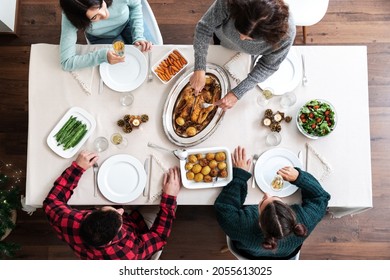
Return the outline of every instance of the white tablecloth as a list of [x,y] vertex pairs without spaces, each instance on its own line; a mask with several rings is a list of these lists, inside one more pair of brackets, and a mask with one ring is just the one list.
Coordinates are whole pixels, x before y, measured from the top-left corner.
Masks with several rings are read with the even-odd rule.
[[[70,107],[77,106],[83,108],[92,114],[97,122],[97,127],[83,148],[93,150],[93,139],[99,136],[104,136],[109,139],[111,134],[119,130],[115,122],[126,114],[148,114],[151,119],[136,131],[126,135],[130,145],[124,150],[120,150],[112,145],[104,152],[100,153],[100,163],[112,155],[123,153],[131,154],[142,162],[152,153],[166,168],[178,164],[178,160],[172,155],[165,152],[152,149],[147,146],[148,141],[171,149],[178,148],[167,139],[162,126],[162,115],[164,103],[175,81],[164,86],[155,76],[152,83],[146,82],[133,92],[135,99],[133,105],[129,108],[122,107],[119,102],[120,94],[105,87],[102,95],[97,94],[99,75],[97,67],[86,71],[91,73],[92,95],[86,95],[77,80],[69,73],[62,70],[59,64],[59,49],[57,45],[38,44],[31,47],[29,82],[29,125],[26,200],[26,204],[40,207],[54,181],[69,164],[72,159],[64,159],[55,154],[46,144],[47,135]],[[356,213],[372,207],[372,193],[367,68],[366,46],[294,46],[296,51],[305,55],[306,61],[306,72],[310,82],[303,88],[300,84],[295,90],[298,100],[294,106],[288,109],[282,109],[279,104],[279,97],[273,97],[267,107],[284,112],[294,117],[299,107],[310,99],[321,98],[330,101],[336,108],[338,115],[338,126],[331,135],[319,140],[310,140],[301,135],[294,122],[282,125],[282,143],[278,146],[287,148],[296,153],[305,151],[305,143],[310,143],[331,165],[334,172],[323,182],[323,186],[332,196],[328,206],[336,217]],[[265,143],[265,136],[268,130],[260,125],[265,109],[256,104],[256,98],[260,91],[256,88],[244,96],[233,109],[228,111],[219,127],[207,140],[195,147],[225,146],[232,151],[238,145],[246,147],[249,155],[262,152],[269,148]],[[93,197],[93,173],[91,169],[85,172],[69,203],[75,205],[94,205],[113,204],[99,193],[97,197]],[[182,188],[178,197],[178,203],[184,205],[212,205],[220,191],[220,188],[196,190]],[[183,52],[192,67],[193,61],[193,46],[181,46],[165,45],[153,47],[153,64],[174,47]],[[237,53],[218,46],[210,46],[208,61],[222,66]],[[257,204],[264,193],[258,188],[249,188],[246,204]],[[300,192],[284,199],[289,203],[300,202]],[[151,204],[143,195],[130,204]],[[86,52],[93,46],[78,46],[81,52]],[[246,56],[247,70],[250,66],[250,57]],[[156,190],[161,186],[151,186]],[[154,172],[160,176],[162,172]],[[159,204],[157,199],[153,204]]]

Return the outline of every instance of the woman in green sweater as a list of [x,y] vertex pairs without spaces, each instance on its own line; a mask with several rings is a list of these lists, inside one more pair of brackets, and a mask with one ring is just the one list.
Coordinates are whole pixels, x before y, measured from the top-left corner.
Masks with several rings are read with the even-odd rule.
[[244,205],[247,194],[247,181],[252,175],[248,172],[251,161],[246,159],[245,149],[239,146],[234,152],[232,157],[233,163],[233,180],[223,188],[214,205],[217,213],[217,219],[224,232],[228,235],[242,255],[250,259],[290,259],[299,251],[304,241],[325,215],[330,196],[313,176],[308,173],[297,168],[285,167],[276,172],[285,179],[301,189],[302,197],[302,203],[289,206],[283,202],[281,198],[264,194],[263,198],[258,205]]
[[116,55],[114,51],[107,48],[103,48],[93,52],[83,55],[77,55],[76,48],[78,30],[82,30],[91,44],[110,44],[116,39],[120,39],[124,40],[125,44],[133,44],[136,46],[140,46],[142,51],[150,51],[152,44],[145,39],[141,0],[60,0],[60,4],[63,12],[62,19],[60,45],[60,61],[63,69],[67,71],[71,71],[86,67],[90,67],[98,65],[105,62],[112,64],[123,62],[125,58]]

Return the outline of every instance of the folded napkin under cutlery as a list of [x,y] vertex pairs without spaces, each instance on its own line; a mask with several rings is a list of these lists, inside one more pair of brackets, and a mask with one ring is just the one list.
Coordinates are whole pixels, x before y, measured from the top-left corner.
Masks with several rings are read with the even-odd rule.
[[236,83],[239,83],[247,77],[248,73],[248,60],[244,53],[237,53],[234,57],[225,64],[224,67],[231,76]]
[[150,162],[151,167],[149,171],[150,172],[149,177],[150,178],[149,185],[148,198],[148,202],[153,202],[161,197],[162,191],[162,187],[164,174],[168,171],[164,166],[160,160],[153,154],[151,154],[150,161],[151,159],[151,164]]
[[[87,67],[72,71],[70,73],[74,78],[80,85],[83,90],[87,95],[91,95],[92,93],[92,85],[96,84],[99,88],[99,84],[98,82],[94,82],[94,78],[96,75],[95,71],[96,73],[97,71],[98,81],[100,80],[99,66],[96,66],[92,67]],[[78,45],[77,48],[78,53],[83,54],[99,50],[102,47],[90,45],[89,46],[87,50],[83,49],[80,49]]]
[[306,143],[306,171],[313,175],[318,181],[322,182],[332,173],[332,169],[331,165],[327,162],[323,156],[313,148],[313,146],[308,143]]

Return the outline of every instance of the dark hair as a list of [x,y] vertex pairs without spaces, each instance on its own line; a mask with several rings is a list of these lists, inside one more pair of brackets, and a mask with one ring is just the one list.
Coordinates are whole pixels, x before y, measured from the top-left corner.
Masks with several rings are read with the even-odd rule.
[[259,223],[262,230],[265,236],[265,240],[262,244],[263,248],[271,250],[277,248],[277,240],[285,237],[292,233],[298,236],[303,237],[307,235],[307,228],[302,224],[298,224],[297,222],[295,213],[290,206],[280,201],[276,200],[269,203],[260,214]]
[[119,230],[122,224],[122,218],[120,214],[115,211],[111,210],[104,210],[106,211],[100,210],[95,210],[90,214],[81,222],[80,231],[80,235],[84,242],[91,246],[96,247],[100,246],[105,245],[111,241],[115,237]]
[[[60,5],[64,13],[68,19],[77,29],[81,30],[85,30],[90,26],[91,22],[89,18],[86,15],[87,10],[93,6],[97,6],[101,7],[103,3],[103,0],[60,0]],[[104,0],[109,8],[110,4],[111,5],[113,0]]]
[[286,36],[289,26],[288,22],[289,14],[289,9],[283,0],[227,0],[231,17],[234,21],[235,27],[239,33],[250,37],[255,40],[263,38],[267,42],[275,46],[282,39]]

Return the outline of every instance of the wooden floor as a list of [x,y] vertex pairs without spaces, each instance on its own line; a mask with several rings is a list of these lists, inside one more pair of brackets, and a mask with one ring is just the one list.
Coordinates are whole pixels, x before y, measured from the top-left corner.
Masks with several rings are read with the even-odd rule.
[[[352,217],[348,216],[340,219],[325,218],[304,244],[301,253],[301,259],[390,259],[390,123],[390,0],[330,0],[328,12],[321,22],[309,28],[307,44],[332,45],[368,45],[368,66],[372,161],[373,209]],[[28,78],[30,45],[36,43],[59,44],[61,13],[56,0],[20,0],[20,37],[0,36],[0,159],[15,164],[25,171],[26,165],[28,117]],[[180,206],[177,212],[177,219],[174,224],[172,233],[161,259],[234,259],[230,253],[221,253],[220,249],[225,243],[225,236],[218,226],[212,206],[207,207],[191,206]],[[20,243],[22,247],[17,256],[18,259],[76,259],[67,246],[56,238],[40,209],[34,215],[30,216],[25,213],[19,213],[16,228],[6,240]],[[194,28],[196,23],[213,0],[150,0],[166,44],[192,44]],[[295,44],[302,44],[301,33],[299,28]],[[351,106],[353,106],[353,92],[344,92],[351,96]],[[79,42],[84,42],[81,34]],[[354,168],[352,165],[344,168]]]

